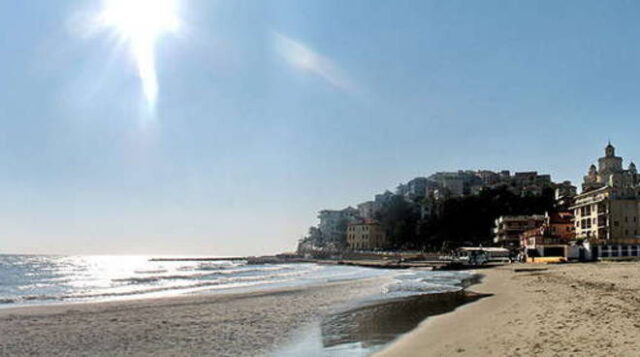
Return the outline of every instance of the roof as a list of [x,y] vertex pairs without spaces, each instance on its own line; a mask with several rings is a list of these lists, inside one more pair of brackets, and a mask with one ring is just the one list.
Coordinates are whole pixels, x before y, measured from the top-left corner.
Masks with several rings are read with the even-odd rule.
[[571,221],[573,217],[573,213],[571,212],[551,212],[549,215],[551,224],[552,223],[571,223]]

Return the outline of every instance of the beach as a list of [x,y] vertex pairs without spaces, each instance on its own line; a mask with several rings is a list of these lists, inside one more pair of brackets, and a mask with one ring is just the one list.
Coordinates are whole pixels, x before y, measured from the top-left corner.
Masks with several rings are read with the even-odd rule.
[[260,292],[216,295],[194,295],[177,297],[94,303],[83,303],[0,309],[0,356],[40,355],[109,356],[117,355],[251,356],[268,354],[276,346],[285,343],[293,331],[313,321],[333,307],[369,294],[378,293],[387,278],[380,277],[355,281],[337,282],[319,286],[274,289]]
[[1,356],[42,355],[212,355],[221,356],[290,355],[326,356],[347,353],[353,356],[368,356],[399,336],[412,330],[426,317],[445,313],[479,298],[465,293],[462,288],[478,279],[472,273],[423,269],[394,270],[319,264],[250,264],[227,261],[155,261],[143,256],[7,256],[0,256],[0,345]]
[[[280,355],[293,356],[302,353],[308,356],[341,355],[340,350],[322,350],[339,346],[378,344],[376,356],[634,356],[640,348],[640,311],[636,308],[640,302],[640,280],[636,278],[640,262],[595,263],[554,265],[532,264],[516,264],[476,271],[484,276],[480,284],[470,286],[466,295],[459,292],[374,301],[361,306],[355,303],[367,297],[379,295],[381,287],[389,285],[393,279],[387,276],[306,286],[281,287],[252,292],[192,295],[120,301],[75,303],[0,308],[0,356],[47,355],[170,355],[193,356],[200,355],[233,356]],[[317,326],[318,337],[308,333],[310,326]]]
[[640,349],[640,281],[637,277],[640,266],[639,262],[624,262],[612,263],[596,263],[553,265],[517,264],[479,271],[486,276],[481,284],[472,286],[469,290],[492,295],[476,302],[459,307],[456,311],[427,319],[416,329],[400,338],[385,349],[377,357],[404,356],[637,356]]

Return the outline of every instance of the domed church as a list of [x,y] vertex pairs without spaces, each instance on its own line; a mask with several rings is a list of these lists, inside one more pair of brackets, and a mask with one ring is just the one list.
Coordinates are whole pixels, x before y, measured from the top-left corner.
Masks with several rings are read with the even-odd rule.
[[623,170],[623,159],[615,155],[615,147],[609,143],[605,148],[605,156],[598,159],[598,168],[594,165],[590,166],[588,173],[584,178],[584,182],[582,186],[583,193],[595,189],[601,188],[606,186],[615,187],[622,189],[628,194],[632,196],[637,196],[638,177],[635,164],[631,162],[627,170]]
[[582,193],[576,196],[572,208],[574,212],[576,239],[586,242],[586,247],[590,247],[592,258],[599,258],[640,256],[640,189],[639,178],[635,164],[631,162],[627,169],[623,169],[623,159],[615,155],[615,147],[609,143],[605,148],[605,156],[598,159],[598,167],[591,165],[582,185]]

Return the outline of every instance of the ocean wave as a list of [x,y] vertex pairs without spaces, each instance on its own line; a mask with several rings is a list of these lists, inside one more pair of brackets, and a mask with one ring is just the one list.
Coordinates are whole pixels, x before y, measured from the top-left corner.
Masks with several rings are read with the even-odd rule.
[[402,293],[406,294],[419,293],[431,293],[452,292],[461,290],[462,288],[456,284],[441,284],[428,282],[424,281],[417,280],[415,281],[407,281],[400,283],[393,283],[386,286],[383,290],[384,294],[393,294]]
[[165,269],[159,269],[155,270],[135,270],[134,273],[139,274],[154,274],[165,273],[168,271]]
[[220,261],[216,262],[201,262],[196,265],[186,265],[178,267],[176,270],[181,271],[203,271],[220,270],[232,268],[240,266],[244,266],[246,264],[230,261]]
[[[5,270],[0,269],[0,279],[3,283],[0,290],[0,306],[23,305],[32,305],[76,301],[101,301],[133,297],[149,297],[170,296],[200,292],[208,293],[251,286],[254,289],[262,289],[269,286],[310,284],[314,283],[325,284],[334,280],[354,280],[369,277],[378,273],[391,274],[378,270],[339,266],[324,266],[309,264],[248,265],[244,262],[151,262],[145,257],[136,258],[124,257],[107,258],[100,256],[85,256],[60,258],[45,256],[34,259],[30,257],[13,257],[0,256],[0,268],[8,266]],[[17,265],[24,264],[20,269],[11,263],[15,260]],[[127,264],[120,264],[120,259],[124,259]]]
[[411,272],[394,276],[394,282],[387,285],[382,289],[385,295],[408,295],[430,293],[453,292],[462,290],[466,286],[465,282],[473,277],[473,275],[465,272],[439,272],[428,271],[424,272]]
[[202,271],[216,271],[220,270],[229,269],[236,266],[237,265],[201,265],[196,267],[195,266],[195,270]]
[[256,276],[265,276],[265,274],[261,275],[257,273],[266,273],[283,270],[291,270],[291,267],[282,266],[276,267],[253,268],[217,270],[213,272],[207,273],[179,274],[138,277],[115,278],[110,280],[113,282],[131,284],[147,284],[154,283],[166,280],[201,280],[233,275],[244,276],[250,274],[256,274]]
[[188,291],[193,289],[219,287],[220,288],[227,288],[238,287],[238,285],[251,285],[279,283],[300,275],[304,275],[304,271],[292,272],[287,273],[273,274],[266,276],[256,276],[232,277],[211,281],[202,281],[190,284],[175,286],[154,287],[136,290],[120,291],[109,291],[100,293],[74,294],[62,296],[60,299],[65,300],[80,300],[101,298],[116,297],[131,296],[156,293],[173,290],[178,291]]
[[13,304],[25,302],[38,301],[47,301],[60,300],[61,298],[60,296],[48,295],[27,295],[25,296],[20,296],[12,298],[0,298],[0,304],[4,305],[9,304]]

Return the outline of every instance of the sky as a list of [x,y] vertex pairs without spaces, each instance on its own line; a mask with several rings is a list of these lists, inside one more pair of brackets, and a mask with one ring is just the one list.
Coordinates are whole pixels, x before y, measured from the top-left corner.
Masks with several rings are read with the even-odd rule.
[[637,135],[640,129],[640,26],[637,22],[640,3],[632,1],[375,1],[351,0],[265,1],[176,0],[171,13],[158,15],[159,5],[123,10],[132,17],[104,19],[105,9],[118,0],[6,1],[0,3],[0,253],[250,255],[292,250],[322,209],[355,205],[412,178],[446,170],[481,169],[548,172],[555,181],[571,180],[577,185],[610,139],[626,162],[640,159]]

